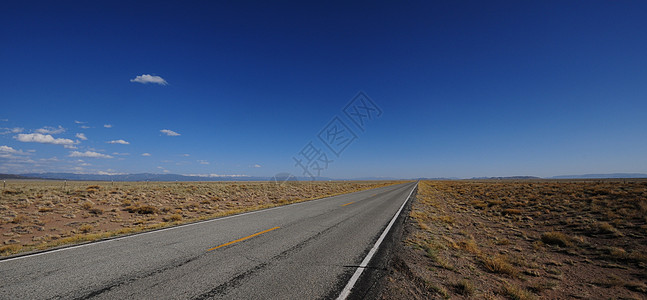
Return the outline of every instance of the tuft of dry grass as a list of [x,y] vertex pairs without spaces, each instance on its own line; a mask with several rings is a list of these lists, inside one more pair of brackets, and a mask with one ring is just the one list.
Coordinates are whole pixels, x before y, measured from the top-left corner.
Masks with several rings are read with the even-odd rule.
[[11,245],[0,246],[0,255],[8,255],[18,253],[22,248],[22,246],[17,244],[9,244]]
[[618,236],[622,236],[622,234],[612,225],[607,222],[600,222],[596,224],[596,226],[599,232],[605,234],[612,234]]
[[535,299],[535,296],[529,291],[517,285],[506,283],[502,286],[502,294],[505,295],[511,299],[516,300],[530,300]]
[[470,281],[466,279],[462,279],[453,285],[457,293],[462,295],[465,296],[471,296],[474,294],[475,288],[474,286]]
[[508,215],[518,215],[522,214],[522,211],[519,209],[511,208],[507,208],[503,210],[502,213]]
[[84,224],[80,226],[79,229],[82,233],[87,233],[91,231],[93,228],[94,230],[94,226],[93,226],[89,224]]
[[546,244],[552,245],[556,245],[562,247],[569,247],[573,246],[573,243],[569,237],[563,233],[554,231],[552,232],[547,232],[542,234],[541,237],[541,241],[545,243]]
[[181,214],[174,214],[168,217],[166,217],[163,219],[167,222],[177,222],[182,220],[183,218]]
[[500,255],[492,257],[488,256],[482,256],[480,259],[482,263],[486,270],[493,273],[504,274],[513,277],[517,276],[518,272],[508,261],[507,257]]

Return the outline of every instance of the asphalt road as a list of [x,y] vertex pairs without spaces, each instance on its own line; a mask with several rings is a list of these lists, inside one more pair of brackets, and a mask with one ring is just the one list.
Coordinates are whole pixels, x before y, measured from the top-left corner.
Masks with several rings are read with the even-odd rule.
[[228,217],[115,239],[0,261],[0,299],[84,299],[88,298],[105,299],[307,299],[336,298],[414,187],[416,183],[406,183]]

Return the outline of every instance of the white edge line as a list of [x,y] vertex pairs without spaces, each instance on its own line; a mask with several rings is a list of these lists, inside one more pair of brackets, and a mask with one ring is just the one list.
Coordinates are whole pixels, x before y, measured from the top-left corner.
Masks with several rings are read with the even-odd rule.
[[45,251],[4,259],[0,258],[0,263],[26,258],[30,257],[34,257],[47,254],[94,245],[121,240],[128,239],[133,237],[156,233],[163,232],[163,231],[172,230],[195,225],[228,219],[263,212],[274,210],[296,205],[313,202],[336,197],[341,196],[368,191],[373,189],[359,191],[346,194],[337,195],[294,203],[258,210],[217,218],[206,220],[160,229],[150,231],[131,234],[126,236],[90,242],[78,245],[65,247],[51,250],[43,250]]
[[343,300],[347,298],[350,294],[350,292],[363,272],[374,255],[377,251],[383,241],[408,201],[418,184],[416,181],[416,184],[409,194],[400,208],[391,220],[374,245],[358,267],[336,300]]

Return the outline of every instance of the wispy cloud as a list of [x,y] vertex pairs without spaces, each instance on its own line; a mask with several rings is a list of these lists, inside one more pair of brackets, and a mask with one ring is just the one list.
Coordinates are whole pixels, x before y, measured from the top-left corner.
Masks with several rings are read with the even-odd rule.
[[72,146],[77,143],[72,140],[63,138],[55,138],[48,134],[34,133],[29,134],[19,134],[16,136],[14,138],[22,142],[32,142],[48,144],[52,144],[68,146]]
[[42,128],[35,130],[35,132],[42,134],[59,134],[65,132],[65,128],[59,125],[58,128],[54,127],[46,126]]
[[5,158],[12,158],[14,154],[15,155],[30,155],[30,153],[24,152],[21,150],[17,150],[9,146],[3,145],[1,146],[0,147],[0,157]]
[[0,135],[16,133],[20,133],[20,132],[24,131],[24,128],[15,127],[13,128],[0,128]]
[[146,157],[150,157],[152,155],[149,153],[142,153],[141,155]]
[[88,129],[92,127],[84,125],[83,125],[79,127],[83,129]]
[[81,152],[77,151],[71,151],[69,157],[80,157],[99,158],[113,158],[112,156],[96,152],[90,151]]
[[254,168],[261,168],[262,166],[258,164],[253,165]]
[[163,129],[161,130],[160,131],[160,132],[167,135],[168,136],[180,136],[180,134],[171,130],[167,129]]
[[185,157],[189,157],[191,155],[189,154],[182,154],[181,156]]
[[106,142],[106,143],[113,144],[121,144],[126,145],[130,144],[130,143],[122,139],[118,139],[120,140],[114,140]]
[[80,139],[83,140],[87,140],[87,138],[84,133],[77,133],[75,136]]
[[110,170],[110,169],[107,171],[99,171],[95,174],[102,175],[124,175],[128,173],[126,173],[112,172],[115,170]]
[[204,160],[200,160],[196,161],[200,163],[199,164],[205,165],[209,165],[210,163],[208,161]]
[[113,152],[112,155],[125,156],[130,155],[130,153],[125,153]]
[[110,124],[104,124],[103,127],[107,128],[111,128],[114,126]]
[[232,175],[226,174],[182,174],[185,176],[189,176],[208,177],[249,177],[248,175],[242,174],[230,174]]
[[75,120],[74,123],[77,124],[84,124],[88,122],[86,122]]
[[144,75],[140,75],[135,78],[130,80],[130,82],[135,82],[144,84],[153,83],[161,85],[166,85],[168,84],[166,80],[159,76],[146,74],[142,74]]

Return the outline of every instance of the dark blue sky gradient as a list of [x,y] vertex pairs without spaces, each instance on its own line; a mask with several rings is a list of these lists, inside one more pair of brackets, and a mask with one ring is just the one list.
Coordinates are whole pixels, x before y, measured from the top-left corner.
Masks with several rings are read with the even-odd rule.
[[[335,1],[214,3],[210,1],[144,2],[113,1],[11,2],[0,7],[0,120],[0,128],[22,128],[25,135],[45,126],[62,126],[67,130],[52,137],[76,140],[75,133],[84,133],[89,140],[79,140],[75,150],[57,145],[19,142],[17,132],[0,134],[0,144],[22,153],[0,155],[0,172],[16,173],[58,171],[74,172],[216,174],[272,175],[279,172],[299,173],[291,158],[329,122],[359,90],[367,93],[385,112],[320,175],[338,178],[373,176],[412,177],[542,175],[647,171],[647,39],[646,2],[640,1],[473,1],[359,2]],[[167,86],[129,82],[140,74],[160,75],[168,82]],[[71,157],[72,151],[103,153],[113,158]],[[177,131],[181,136],[163,136],[161,129]],[[128,141],[129,145],[105,143],[119,138]]]

